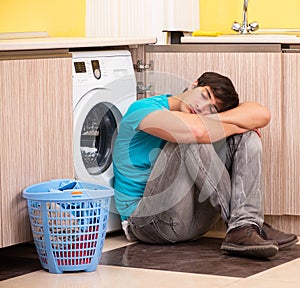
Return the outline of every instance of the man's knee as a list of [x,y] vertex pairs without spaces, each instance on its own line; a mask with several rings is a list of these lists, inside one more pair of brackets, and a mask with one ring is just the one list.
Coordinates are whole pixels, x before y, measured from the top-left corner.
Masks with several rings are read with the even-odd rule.
[[258,134],[254,131],[250,131],[248,132],[243,134],[242,140],[245,144],[247,148],[247,150],[251,153],[255,153],[261,154],[262,150],[262,143],[260,138]]

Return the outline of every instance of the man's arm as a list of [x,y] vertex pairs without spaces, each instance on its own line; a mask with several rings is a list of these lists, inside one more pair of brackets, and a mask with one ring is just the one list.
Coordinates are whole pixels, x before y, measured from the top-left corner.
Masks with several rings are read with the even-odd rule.
[[224,123],[218,120],[210,118],[206,116],[197,114],[192,114],[176,111],[164,110],[160,110],[149,114],[142,120],[138,128],[140,130],[170,142],[185,143],[211,143],[232,135],[246,132],[248,130],[231,123]]
[[218,114],[214,114],[210,115],[213,119],[218,119],[223,122],[228,123],[234,124],[242,128],[246,129],[251,130],[264,127],[269,123],[271,119],[271,115],[269,109],[257,103],[253,102],[244,102],[237,107],[230,110],[225,111]]

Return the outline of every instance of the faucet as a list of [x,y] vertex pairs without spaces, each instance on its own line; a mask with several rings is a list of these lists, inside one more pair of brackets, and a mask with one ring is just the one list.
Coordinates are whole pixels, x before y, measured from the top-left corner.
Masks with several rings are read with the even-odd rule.
[[239,32],[239,34],[250,34],[250,32],[256,31],[259,27],[258,23],[257,22],[253,22],[249,24],[248,23],[248,0],[244,0],[243,11],[243,17],[242,26],[240,23],[236,22],[234,22],[231,28],[233,30],[237,32]]

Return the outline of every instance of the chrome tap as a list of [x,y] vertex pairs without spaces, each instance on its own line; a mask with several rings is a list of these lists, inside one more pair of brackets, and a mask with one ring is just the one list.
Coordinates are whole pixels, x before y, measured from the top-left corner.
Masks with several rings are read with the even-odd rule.
[[240,23],[236,22],[234,22],[231,28],[233,30],[237,32],[239,32],[239,34],[250,34],[250,32],[256,31],[259,27],[258,23],[257,22],[253,22],[249,24],[248,23],[248,0],[244,0],[243,11],[243,17],[242,26]]

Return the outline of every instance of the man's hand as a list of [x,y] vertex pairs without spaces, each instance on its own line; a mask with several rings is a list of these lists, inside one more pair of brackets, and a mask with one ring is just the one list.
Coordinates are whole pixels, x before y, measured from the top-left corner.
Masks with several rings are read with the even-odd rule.
[[259,129],[253,129],[253,131],[257,133],[257,134],[261,139],[261,133]]

